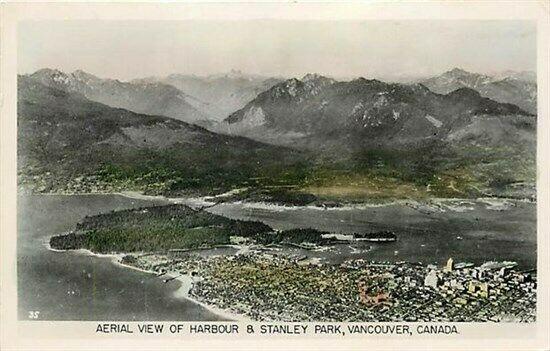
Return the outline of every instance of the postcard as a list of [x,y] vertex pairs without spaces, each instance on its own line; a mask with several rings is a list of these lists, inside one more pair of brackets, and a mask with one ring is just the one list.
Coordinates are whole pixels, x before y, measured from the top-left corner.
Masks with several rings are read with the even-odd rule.
[[1,63],[2,129],[1,149],[2,349],[240,349],[401,349],[544,350],[549,348],[549,301],[548,46],[550,10],[547,2],[428,2],[116,3],[2,3]]

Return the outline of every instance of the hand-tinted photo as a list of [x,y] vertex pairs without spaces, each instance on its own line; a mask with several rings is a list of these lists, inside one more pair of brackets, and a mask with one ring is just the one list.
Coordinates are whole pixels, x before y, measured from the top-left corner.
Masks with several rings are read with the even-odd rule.
[[537,122],[536,23],[527,21],[264,21],[24,21],[18,27],[18,308],[20,320],[218,321],[222,320],[376,322],[394,321],[535,322],[536,316],[537,269],[536,196],[536,130]]

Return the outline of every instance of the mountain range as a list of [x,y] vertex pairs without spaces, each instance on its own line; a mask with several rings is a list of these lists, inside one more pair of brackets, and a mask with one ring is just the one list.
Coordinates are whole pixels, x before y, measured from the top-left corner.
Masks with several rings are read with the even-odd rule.
[[277,169],[291,168],[290,161],[300,156],[294,151],[253,141],[242,137],[217,134],[198,126],[168,117],[141,114],[95,102],[80,94],[45,85],[34,77],[20,76],[18,80],[18,168],[24,179],[42,178],[45,189],[63,188],[70,180],[80,177],[96,177],[100,174],[104,181],[119,184],[122,188],[146,186],[166,191],[177,188],[202,189],[224,189],[236,183],[242,183],[266,174],[277,175]]
[[197,99],[185,93],[170,85],[157,82],[152,83],[140,82],[124,82],[114,79],[103,79],[80,70],[68,73],[52,69],[42,69],[28,76],[28,78],[35,80],[47,86],[69,92],[79,93],[90,100],[102,103],[112,107],[123,108],[138,113],[171,117],[182,121],[199,124],[209,125],[209,117],[194,106]]
[[[194,191],[210,194],[238,187],[250,188],[247,194],[261,200],[276,197],[284,201],[309,201],[313,198],[350,200],[377,197],[478,196],[489,195],[530,197],[533,193],[537,116],[514,104],[498,102],[469,87],[460,87],[447,93],[435,93],[422,83],[398,84],[363,78],[341,81],[315,74],[285,80],[243,75],[237,71],[227,75],[204,77],[172,76],[174,86],[151,78],[126,82],[99,78],[81,71],[68,74],[55,70],[45,69],[18,78],[18,164],[21,184],[38,184],[39,191],[55,191],[69,187],[69,191],[116,191],[131,189],[167,194]],[[220,122],[209,118],[220,118],[232,106],[242,106]],[[83,188],[74,188],[74,179],[93,179]],[[486,85],[481,78],[468,83],[478,88]],[[208,130],[196,124],[209,125]],[[508,76],[504,80],[519,79]]]
[[487,97],[499,102],[514,104],[531,113],[536,114],[537,110],[537,95],[536,74],[533,72],[521,72],[507,71],[492,76],[468,72],[457,67],[438,76],[421,81],[421,83],[436,93],[446,94],[460,88],[469,88],[478,91],[482,96]]
[[319,75],[309,74],[300,79],[293,78],[280,83],[260,94],[243,108],[230,115],[225,121],[230,133],[242,135],[267,142],[316,149],[342,143],[346,148],[409,147],[435,140],[454,144],[469,143],[492,146],[504,143],[533,143],[536,117],[513,104],[501,103],[483,97],[475,90],[463,87],[446,94],[436,94],[422,84],[392,84],[372,79],[359,78],[348,82],[340,82]]

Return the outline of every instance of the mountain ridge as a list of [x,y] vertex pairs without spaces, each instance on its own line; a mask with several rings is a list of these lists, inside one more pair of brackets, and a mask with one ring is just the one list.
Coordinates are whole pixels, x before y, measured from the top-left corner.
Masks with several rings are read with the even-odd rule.
[[104,185],[127,190],[135,188],[156,192],[167,192],[185,189],[226,189],[269,173],[275,176],[285,167],[292,168],[291,162],[301,159],[298,153],[288,149],[265,144],[238,136],[221,135],[207,130],[199,126],[164,116],[146,115],[92,101],[80,94],[44,85],[37,80],[21,75],[18,79],[18,168],[23,184],[37,180],[43,189],[64,189],[68,186],[74,186],[74,180],[85,178],[100,179]]
[[[300,137],[318,137],[317,147],[331,137],[343,138],[352,143],[360,143],[363,147],[374,146],[392,146],[415,143],[430,139],[447,140],[452,131],[468,125],[478,116],[500,116],[511,115],[528,119],[534,116],[512,104],[500,103],[484,97],[474,89],[463,87],[448,94],[436,94],[423,84],[405,85],[360,77],[347,82],[340,82],[323,77],[317,77],[313,80],[290,79],[276,85],[260,94],[243,108],[228,116],[224,121],[231,133],[243,135],[265,141],[262,136],[266,135],[266,131],[272,131],[284,145],[299,142]],[[286,132],[298,136],[288,140],[278,137]]]
[[[536,118],[513,105],[497,103],[470,89],[459,89],[448,95],[435,94],[420,83],[406,86],[361,78],[348,82],[337,82],[323,77],[306,75],[303,79],[291,79],[261,93],[238,113],[250,124],[258,142],[242,137],[217,134],[195,125],[167,117],[141,114],[91,101],[82,94],[44,85],[37,80],[24,76],[18,77],[18,160],[19,184],[39,192],[113,192],[128,190],[176,196],[184,194],[217,194],[238,188],[248,189],[233,198],[299,204],[315,201],[354,201],[375,198],[402,198],[502,196],[533,197]],[[270,145],[265,143],[289,145],[293,148]]]
[[536,114],[537,97],[536,76],[535,72],[519,72],[509,71],[500,73],[493,76],[469,72],[462,69],[455,68],[437,76],[420,81],[432,91],[443,94],[447,94],[457,89],[464,87],[473,89],[477,91],[483,96],[504,103],[512,103],[531,113]]
[[150,77],[141,79],[136,81],[155,82],[160,82],[174,86],[184,92],[200,100],[205,104],[195,107],[214,121],[221,121],[229,114],[241,108],[247,103],[261,93],[281,81],[281,79],[274,77],[266,77],[254,75],[238,74],[228,74],[212,75],[204,77],[193,75],[178,74],[177,73],[162,77]]
[[103,79],[82,70],[77,70],[71,73],[66,73],[56,69],[45,68],[24,76],[38,81],[45,85],[71,92],[78,92],[93,101],[100,102],[112,107],[122,108],[139,113],[154,115],[162,115],[193,123],[201,123],[201,121],[208,120],[208,117],[187,102],[188,96],[173,86],[158,82],[154,83],[135,83],[125,82],[115,79]]

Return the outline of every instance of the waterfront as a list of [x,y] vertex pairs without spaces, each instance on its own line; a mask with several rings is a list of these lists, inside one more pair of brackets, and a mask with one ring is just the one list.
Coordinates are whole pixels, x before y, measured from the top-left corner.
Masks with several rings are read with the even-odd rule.
[[[219,316],[188,300],[174,298],[179,282],[164,283],[161,278],[114,264],[110,258],[89,256],[76,252],[55,252],[47,250],[45,244],[50,236],[70,230],[85,216],[117,209],[167,203],[163,200],[130,199],[119,195],[82,195],[40,196],[20,196],[19,204],[18,279],[20,319],[27,319],[28,311],[41,310],[40,319],[49,320],[219,320]],[[296,227],[313,227],[323,230],[348,233],[368,230],[392,229],[398,234],[398,241],[390,243],[368,243],[363,251],[342,245],[319,251],[284,248],[298,255],[314,256],[336,263],[349,258],[377,261],[409,261],[440,264],[452,255],[456,260],[480,263],[489,260],[517,260],[520,269],[534,268],[536,264],[536,204],[519,202],[506,202],[501,207],[482,202],[463,202],[450,206],[419,206],[415,204],[398,204],[329,209],[276,207],[259,204],[228,203],[209,208],[211,212],[234,218],[261,220],[277,229]]]

